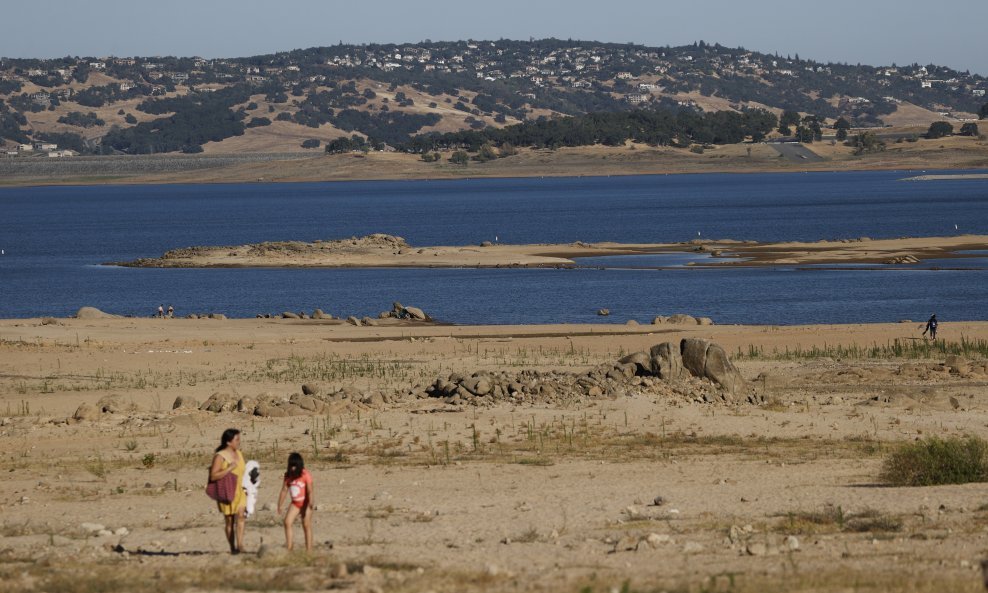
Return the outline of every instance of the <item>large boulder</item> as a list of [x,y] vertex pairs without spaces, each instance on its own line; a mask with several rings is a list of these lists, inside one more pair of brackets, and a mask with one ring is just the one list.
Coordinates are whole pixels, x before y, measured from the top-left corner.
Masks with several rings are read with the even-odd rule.
[[684,314],[674,314],[667,319],[667,322],[673,324],[697,325],[697,320],[692,316]]
[[708,340],[696,338],[685,338],[680,343],[680,350],[683,366],[693,375],[697,377],[703,377],[706,363],[706,352],[710,343]]
[[99,420],[100,415],[99,410],[86,403],[82,403],[73,414],[72,419],[78,422]]
[[118,318],[118,315],[109,314],[102,311],[97,308],[85,306],[78,310],[75,316],[78,319],[105,319]]
[[287,311],[286,311],[281,314],[282,319],[299,319],[300,317],[299,315],[293,312]]
[[200,406],[200,410],[216,413],[228,412],[236,410],[239,399],[227,393],[215,392]]
[[184,409],[198,409],[200,404],[195,398],[188,396],[184,396],[178,395],[174,401],[172,407],[173,410]]
[[736,394],[744,387],[745,381],[739,370],[733,365],[724,349],[717,344],[711,343],[707,350],[704,372],[704,376],[717,384],[726,391],[732,394]]
[[683,377],[684,371],[683,359],[678,345],[672,342],[665,342],[652,347],[650,351],[653,373],[663,380],[668,382],[677,381]]
[[413,306],[404,307],[404,310],[411,319],[419,320],[424,321],[429,321],[431,318],[421,309]]
[[686,338],[681,341],[680,348],[684,367],[696,377],[707,378],[731,394],[736,394],[744,387],[745,382],[740,372],[730,360],[726,352],[722,347],[707,340],[694,338]]

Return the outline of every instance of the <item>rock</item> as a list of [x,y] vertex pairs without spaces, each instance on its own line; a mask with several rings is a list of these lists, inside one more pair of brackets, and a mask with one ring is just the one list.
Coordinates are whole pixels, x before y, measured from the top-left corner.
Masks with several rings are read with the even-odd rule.
[[703,549],[703,545],[697,542],[687,542],[683,548],[684,553],[688,554],[701,552]]
[[714,325],[714,323],[712,319],[707,317],[699,317],[701,318],[697,318],[697,324],[703,326],[709,326]]
[[490,241],[484,241],[480,243],[480,247],[489,247],[493,246],[493,243]]
[[200,406],[200,410],[216,413],[228,412],[236,409],[239,398],[230,395],[225,393],[215,392]]
[[184,409],[198,409],[200,404],[196,399],[189,396],[177,396],[173,403],[172,408],[173,410]]
[[118,395],[112,394],[103,397],[98,401],[96,406],[101,413],[115,414],[124,411],[124,405],[120,396]]
[[330,577],[334,579],[340,579],[345,578],[350,575],[346,564],[342,562],[336,562],[330,569]]
[[425,321],[432,320],[422,309],[415,307],[404,307],[404,310],[410,318],[417,320]]
[[653,549],[661,547],[663,545],[673,543],[672,539],[669,535],[665,534],[650,533],[645,539],[644,541]]
[[597,310],[596,314],[599,316],[608,316],[611,314],[610,313],[609,309],[603,308],[598,310]]
[[697,319],[689,315],[683,314],[674,314],[667,319],[667,322],[673,324],[697,325]]
[[289,401],[304,410],[312,412],[320,412],[324,409],[324,404],[314,398],[304,395],[294,394]]
[[729,393],[736,394],[740,392],[745,384],[744,378],[730,360],[725,350],[717,344],[711,343],[707,350],[704,371],[704,376],[716,383]]
[[194,320],[195,319],[199,319],[199,315],[192,313],[191,313],[186,316],[186,319]]
[[74,421],[93,421],[99,419],[99,410],[86,403],[83,403],[77,408],[72,417]]
[[254,398],[248,397],[242,397],[237,401],[236,408],[237,412],[252,414],[255,408],[255,403]]
[[101,531],[105,531],[106,527],[101,524],[89,522],[85,522],[80,524],[80,529],[88,533],[92,534],[97,533]]
[[210,313],[208,316],[209,319],[218,320],[226,320],[227,318],[224,314],[220,313]]
[[364,326],[377,326],[378,324],[377,320],[375,320],[367,316],[364,316],[361,320],[361,324]]
[[654,497],[652,502],[653,506],[660,506],[664,504],[665,500],[663,496],[659,495],[659,496]]
[[785,547],[790,551],[796,551],[800,549],[800,544],[797,536],[790,535],[784,539],[784,543]]
[[330,314],[325,313],[321,309],[317,308],[312,312],[311,318],[318,320],[323,319],[330,320],[335,318]]
[[311,396],[320,395],[321,389],[318,385],[312,384],[304,384],[301,386],[301,390],[304,395]]
[[256,406],[253,412],[255,416],[264,417],[287,417],[289,414],[284,410],[267,402],[259,402]]
[[650,351],[653,374],[655,374],[661,379],[668,382],[673,382],[678,381],[683,377],[684,367],[683,361],[679,346],[672,342],[666,342],[652,347]]
[[120,527],[113,531],[113,535],[120,536],[125,536],[129,534],[129,530],[125,527]]
[[106,313],[98,309],[99,308],[85,306],[80,308],[77,312],[75,316],[78,319],[103,319],[118,318],[121,316]]
[[632,364],[636,365],[636,375],[644,376],[654,374],[653,362],[651,357],[646,352],[638,352],[627,355],[617,361],[622,364]]
[[348,316],[346,320],[346,322],[352,325],[357,326],[361,326],[361,323],[359,319],[358,319],[354,316]]
[[668,318],[664,316],[656,316],[652,321],[653,326],[654,325],[659,325],[667,322]]
[[636,326],[640,325],[639,322],[633,319],[628,319],[630,320],[626,321],[625,325],[630,326]]
[[764,556],[768,553],[768,549],[765,543],[759,542],[752,542],[747,544],[745,550],[748,555],[755,556]]
[[284,319],[298,319],[300,318],[298,314],[291,312],[286,312],[288,311],[281,313],[281,317]]
[[704,339],[692,338],[685,338],[680,343],[680,349],[681,357],[684,368],[690,372],[693,376],[700,377],[704,377],[706,361],[706,352],[710,342]]

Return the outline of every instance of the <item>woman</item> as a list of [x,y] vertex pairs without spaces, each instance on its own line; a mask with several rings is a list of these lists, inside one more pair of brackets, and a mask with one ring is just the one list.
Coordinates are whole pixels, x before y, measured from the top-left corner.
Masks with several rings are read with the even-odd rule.
[[[220,445],[216,450],[209,473],[210,482],[217,480],[232,472],[237,478],[237,485],[241,485],[245,471],[245,462],[240,450],[240,430],[231,428],[223,432]],[[217,502],[218,508],[225,518],[225,532],[232,554],[238,554],[242,550],[244,533],[246,498],[243,488],[237,487],[234,499],[229,504]]]

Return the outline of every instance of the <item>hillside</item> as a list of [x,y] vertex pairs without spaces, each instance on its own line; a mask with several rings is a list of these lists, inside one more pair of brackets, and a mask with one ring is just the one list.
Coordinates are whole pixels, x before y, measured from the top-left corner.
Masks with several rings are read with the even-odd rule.
[[[432,42],[398,45],[341,45],[234,59],[116,57],[0,60],[0,148],[14,156],[51,152],[53,145],[86,154],[212,153],[317,153],[332,140],[355,137],[370,148],[401,147],[417,135],[497,128],[540,118],[637,109],[745,113],[763,108],[777,116],[789,110],[827,126],[842,117],[855,128],[894,126],[922,128],[939,119],[957,124],[974,119],[984,103],[988,82],[983,77],[932,65],[853,66],[772,55],[702,43],[679,47],[656,47],[547,39],[538,41]],[[668,140],[683,146],[708,141],[681,135]]]

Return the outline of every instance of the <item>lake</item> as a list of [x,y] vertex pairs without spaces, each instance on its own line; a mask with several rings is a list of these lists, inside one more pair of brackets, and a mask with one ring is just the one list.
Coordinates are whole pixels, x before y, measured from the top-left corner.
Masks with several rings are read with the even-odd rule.
[[[769,268],[747,269],[637,269],[635,260],[587,261],[579,269],[240,269],[176,270],[115,268],[100,263],[156,256],[169,249],[194,245],[231,245],[263,241],[332,239],[379,232],[399,235],[416,245],[462,245],[497,239],[505,243],[564,243],[576,241],[669,242],[721,238],[768,241],[974,234],[988,234],[988,182],[981,180],[906,182],[900,179],[927,171],[766,174],[725,174],[435,181],[344,182],[324,183],[0,188],[0,317],[70,316],[83,304],[126,315],[150,315],[159,304],[174,305],[178,314],[214,311],[237,317],[321,308],[333,314],[375,315],[396,300],[421,307],[436,318],[455,323],[533,323],[650,321],[653,316],[681,312],[711,317],[718,323],[788,324],[873,322],[924,319],[935,310],[944,321],[987,319],[988,276],[982,258],[965,270],[894,269],[886,270]],[[611,318],[596,317],[598,308],[611,309]]]

